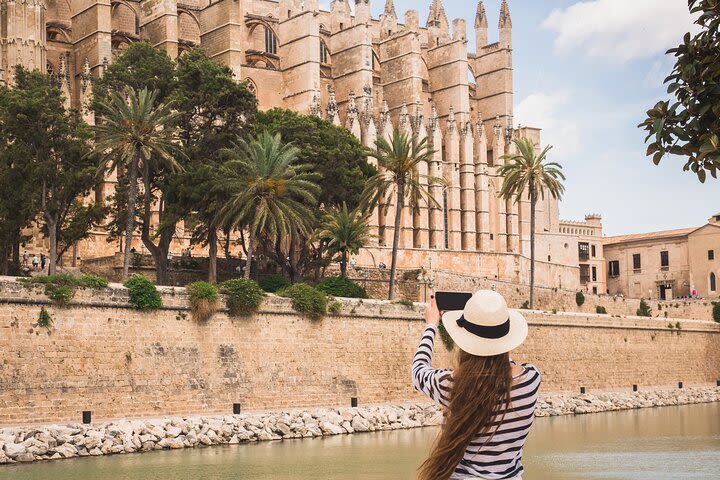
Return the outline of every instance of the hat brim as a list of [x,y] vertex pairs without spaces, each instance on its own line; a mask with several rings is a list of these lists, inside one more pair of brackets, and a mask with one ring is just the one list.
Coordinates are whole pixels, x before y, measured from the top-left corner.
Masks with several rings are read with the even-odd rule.
[[517,311],[511,310],[509,314],[510,326],[508,334],[498,339],[490,339],[477,336],[458,326],[457,321],[463,315],[463,311],[453,311],[445,312],[442,318],[442,322],[446,330],[457,346],[464,351],[472,355],[479,356],[494,356],[509,352],[522,344],[528,336],[528,324],[524,317]]

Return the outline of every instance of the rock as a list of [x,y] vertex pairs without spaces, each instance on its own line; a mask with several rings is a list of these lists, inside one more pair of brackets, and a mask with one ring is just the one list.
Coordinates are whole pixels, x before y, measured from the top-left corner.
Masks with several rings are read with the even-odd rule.
[[279,435],[283,436],[287,436],[290,435],[291,431],[290,427],[286,424],[282,422],[278,422],[275,426],[274,432]]
[[175,438],[182,434],[183,433],[181,428],[172,426],[170,426],[165,429],[165,437],[170,438]]
[[366,432],[370,430],[370,425],[369,421],[361,416],[358,416],[352,419],[351,425],[354,430],[360,432]]
[[319,426],[323,434],[328,435],[336,435],[345,433],[342,427],[333,423],[329,422],[320,422]]
[[68,443],[59,446],[55,448],[56,453],[60,455],[65,458],[71,458],[77,456],[78,452],[77,448],[75,446]]
[[6,443],[4,447],[5,453],[9,458],[13,459],[19,455],[26,453],[26,448],[23,444],[10,443]]
[[35,460],[35,456],[31,453],[23,453],[21,454],[20,454],[15,457],[15,461],[25,463],[33,462]]

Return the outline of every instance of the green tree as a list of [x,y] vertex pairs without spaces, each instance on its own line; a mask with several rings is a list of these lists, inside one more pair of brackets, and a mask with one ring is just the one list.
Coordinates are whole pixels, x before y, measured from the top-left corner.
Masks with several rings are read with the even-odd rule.
[[[110,92],[107,101],[98,104],[101,115],[95,128],[95,152],[102,157],[100,172],[103,176],[107,171],[119,168],[127,172],[128,183],[127,212],[125,235],[125,248],[123,266],[123,280],[128,278],[132,241],[135,228],[135,214],[138,178],[141,174],[146,186],[144,194],[146,199],[145,210],[150,211],[150,193],[149,189],[150,175],[161,169],[177,170],[181,168],[176,161],[173,154],[176,150],[173,140],[175,129],[171,127],[175,116],[168,104],[156,104],[157,94],[146,89],[138,92],[129,86],[123,93]],[[148,214],[143,221],[143,238],[149,229]],[[161,258],[161,263],[167,260]]]
[[239,146],[224,153],[231,159],[224,165],[223,174],[225,186],[230,194],[229,202],[220,210],[217,224],[230,226],[235,229],[246,225],[249,237],[245,277],[249,279],[256,240],[262,236],[272,239],[285,239],[295,232],[307,236],[311,232],[307,220],[312,217],[311,209],[306,205],[315,205],[320,189],[317,183],[319,176],[311,172],[312,166],[298,163],[298,148],[283,143],[279,134],[273,136],[266,132],[249,142],[241,142]]
[[396,129],[390,142],[383,138],[378,139],[376,143],[377,150],[369,154],[378,160],[379,172],[368,180],[364,194],[363,208],[370,210],[377,206],[381,198],[387,198],[395,192],[396,198],[396,209],[394,223],[394,233],[388,298],[393,301],[395,292],[395,279],[397,268],[397,257],[400,233],[400,228],[404,207],[407,205],[414,209],[419,208],[422,203],[428,204],[432,203],[439,207],[436,200],[430,195],[425,185],[430,184],[445,184],[444,179],[418,174],[418,166],[424,163],[428,164],[434,152],[430,147],[426,138],[421,140],[414,136],[412,138]]
[[231,233],[225,226],[214,223],[220,209],[228,200],[227,192],[220,187],[222,183],[219,152],[232,146],[236,138],[243,137],[256,112],[256,98],[243,83],[236,82],[229,68],[210,59],[203,50],[196,48],[178,59],[176,72],[177,82],[171,97],[179,113],[178,122],[181,143],[188,159],[185,171],[169,183],[175,190],[180,213],[186,217],[191,214],[200,221],[193,234],[192,243],[208,245],[209,263],[208,280],[212,283],[217,283],[217,254],[218,230],[225,230],[226,243]]
[[258,113],[255,120],[254,127],[257,133],[265,132],[281,135],[282,139],[298,148],[298,163],[311,165],[316,173],[321,175],[318,182],[322,190],[318,196],[318,203],[327,207],[341,207],[345,202],[351,210],[358,207],[366,181],[376,174],[375,168],[367,162],[368,153],[354,136],[348,130],[334,125],[313,115],[302,115],[285,109],[274,109]]
[[328,247],[328,253],[332,256],[340,254],[341,277],[347,278],[347,271],[348,258],[351,253],[355,255],[370,242],[372,236],[368,222],[369,214],[361,212],[359,208],[350,211],[344,202],[342,208],[330,210],[325,216],[318,236],[321,240],[325,241]]
[[503,185],[499,194],[502,199],[518,202],[523,198],[530,198],[530,241],[531,255],[530,278],[530,309],[534,308],[535,270],[535,231],[537,202],[539,198],[545,199],[546,192],[555,199],[560,199],[565,190],[563,183],[565,177],[560,164],[553,162],[547,162],[547,155],[553,146],[548,146],[538,154],[534,142],[526,138],[513,140],[519,152],[502,157],[508,162],[498,168],[498,172],[504,179]]
[[[28,170],[31,174],[30,179],[36,187],[38,202],[43,221],[42,226],[49,239],[49,256],[48,271],[51,276],[55,273],[58,256],[58,239],[78,197],[88,194],[94,185],[98,161],[97,156],[87,155],[90,150],[87,141],[90,137],[89,129],[76,112],[67,112],[64,106],[64,99],[59,89],[53,86],[47,76],[37,71],[30,72],[18,66],[16,70],[16,81],[5,110],[2,122],[5,138],[11,143],[24,149],[26,154],[21,158],[30,163]],[[87,234],[86,230],[76,234],[81,235]],[[76,223],[75,229],[81,226]],[[90,225],[84,225],[88,230]]]
[[688,0],[691,14],[699,15],[695,23],[700,26],[701,31],[695,36],[687,33],[678,47],[668,50],[677,60],[672,73],[664,80],[668,87],[668,94],[675,96],[674,100],[661,101],[648,111],[646,120],[638,126],[648,132],[646,142],[650,142],[647,152],[657,166],[666,154],[681,156],[687,159],[683,169],[695,173],[701,182],[705,182],[708,172],[716,179],[720,163],[720,60],[718,56],[720,49],[720,2],[716,0]]

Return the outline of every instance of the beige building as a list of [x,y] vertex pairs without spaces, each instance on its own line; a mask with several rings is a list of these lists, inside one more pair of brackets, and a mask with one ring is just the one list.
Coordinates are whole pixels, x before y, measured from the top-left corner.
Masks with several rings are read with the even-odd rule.
[[[0,0],[3,15],[0,33],[0,80],[12,84],[12,66],[19,63],[31,68],[45,68],[61,86],[72,106],[84,108],[92,93],[92,84],[116,54],[134,42],[145,39],[175,58],[194,45],[201,46],[213,58],[224,63],[256,94],[260,109],[282,107],[319,116],[350,130],[365,146],[373,147],[377,138],[390,136],[394,128],[430,141],[437,153],[418,173],[444,177],[448,186],[427,185],[440,208],[426,206],[402,211],[400,267],[408,268],[435,268],[523,283],[529,279],[530,201],[507,202],[497,197],[503,181],[497,172],[505,156],[514,152],[513,138],[528,137],[541,144],[539,128],[515,128],[513,121],[513,67],[512,24],[508,2],[503,0],[498,21],[498,42],[488,43],[488,20],[483,2],[478,3],[473,24],[476,43],[469,46],[466,19],[448,20],[441,0],[433,0],[425,14],[410,9],[401,22],[392,0],[386,0],[381,17],[372,19],[370,0],[356,0],[352,12],[349,0],[332,0],[329,10],[320,9],[317,0]],[[600,217],[590,215],[585,222],[560,222],[558,202],[547,197],[538,208],[539,260],[537,268],[537,284],[604,291]],[[382,204],[371,221],[379,242],[358,258],[359,265],[389,264],[395,206],[391,198]],[[108,255],[103,231],[78,247],[78,257]],[[178,248],[187,247],[188,237],[179,231]],[[106,187],[100,197],[112,192]]]
[[604,238],[604,253],[607,264],[607,287],[610,294],[641,298],[664,300],[695,295],[705,298],[717,299],[720,294],[718,283],[720,276],[720,260],[715,260],[720,251],[720,214],[716,214],[704,227]]

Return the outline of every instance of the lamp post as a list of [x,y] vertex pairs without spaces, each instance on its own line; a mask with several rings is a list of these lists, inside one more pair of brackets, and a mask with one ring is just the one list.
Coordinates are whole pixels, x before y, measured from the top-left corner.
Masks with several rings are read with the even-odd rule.
[[421,270],[417,278],[418,283],[417,288],[423,287],[423,302],[427,304],[427,292],[428,286],[431,290],[434,288],[434,284],[435,278],[432,272],[428,275],[425,271],[424,267],[421,267]]

